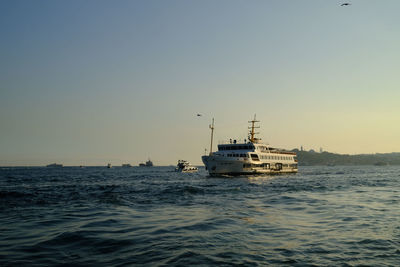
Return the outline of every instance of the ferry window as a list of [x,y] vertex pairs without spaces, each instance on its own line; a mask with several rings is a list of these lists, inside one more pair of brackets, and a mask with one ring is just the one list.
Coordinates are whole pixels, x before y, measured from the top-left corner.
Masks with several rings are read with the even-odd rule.
[[259,160],[258,157],[258,155],[256,154],[251,154],[251,158],[254,160]]

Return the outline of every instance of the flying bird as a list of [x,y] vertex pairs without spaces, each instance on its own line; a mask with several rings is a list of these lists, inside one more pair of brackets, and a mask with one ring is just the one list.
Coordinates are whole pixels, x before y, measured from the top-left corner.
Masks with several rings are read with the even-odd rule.
[[352,4],[349,3],[342,3],[341,6],[348,6]]
[[202,116],[202,114],[197,114],[198,117]]

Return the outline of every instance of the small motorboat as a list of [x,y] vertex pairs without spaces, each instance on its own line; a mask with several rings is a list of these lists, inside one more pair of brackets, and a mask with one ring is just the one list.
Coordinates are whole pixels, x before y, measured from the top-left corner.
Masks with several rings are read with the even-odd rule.
[[195,166],[190,165],[190,163],[188,161],[184,160],[178,160],[178,163],[176,168],[175,169],[176,172],[182,172],[186,173],[197,172],[198,170],[199,169]]

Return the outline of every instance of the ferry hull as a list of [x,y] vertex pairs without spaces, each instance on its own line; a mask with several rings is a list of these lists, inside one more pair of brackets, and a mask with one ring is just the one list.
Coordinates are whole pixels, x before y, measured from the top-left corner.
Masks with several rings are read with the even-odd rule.
[[297,173],[298,169],[294,167],[286,167],[286,165],[278,162],[256,162],[248,160],[238,159],[228,159],[224,157],[210,156],[202,156],[202,160],[207,170],[211,176],[224,175],[230,175],[234,176],[239,175],[269,174],[290,173]]

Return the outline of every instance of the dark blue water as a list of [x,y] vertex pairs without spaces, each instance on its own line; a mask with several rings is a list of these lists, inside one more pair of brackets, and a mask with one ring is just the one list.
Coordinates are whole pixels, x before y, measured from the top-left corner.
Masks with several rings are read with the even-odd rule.
[[0,168],[0,266],[12,265],[29,266],[35,265],[116,266],[142,265],[159,266],[217,265],[224,266],[238,265],[253,266],[261,265],[316,266],[400,266],[400,167],[337,167],[301,167],[297,175],[287,175],[256,177],[209,178],[203,168],[196,174],[173,173],[173,167],[131,168]]

